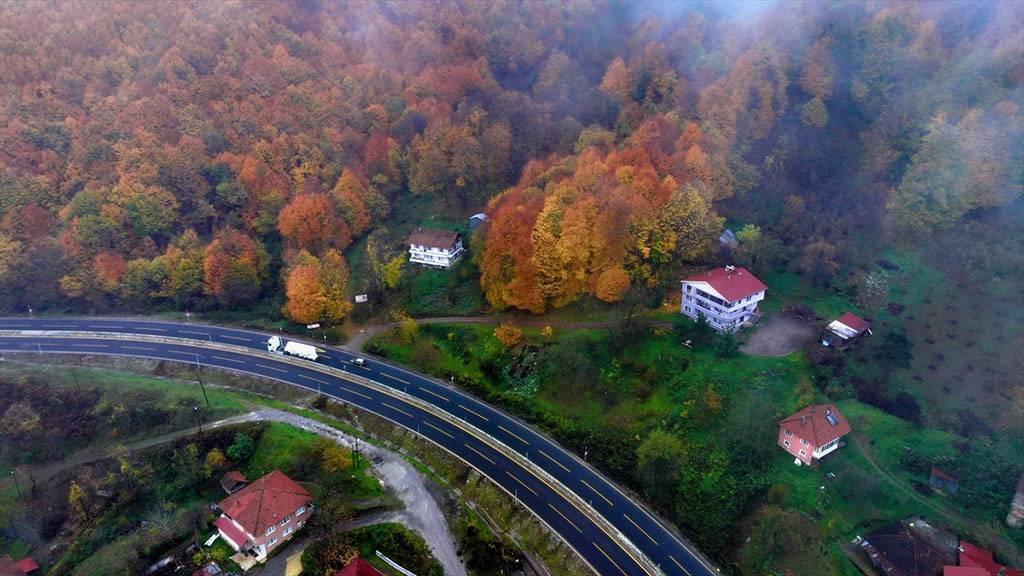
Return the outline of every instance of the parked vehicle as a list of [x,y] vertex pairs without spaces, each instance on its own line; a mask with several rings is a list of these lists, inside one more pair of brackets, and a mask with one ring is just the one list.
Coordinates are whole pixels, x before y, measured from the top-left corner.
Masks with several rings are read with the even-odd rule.
[[317,349],[314,346],[292,341],[284,341],[280,336],[273,336],[267,341],[268,351],[272,352],[285,354],[314,361],[318,359]]

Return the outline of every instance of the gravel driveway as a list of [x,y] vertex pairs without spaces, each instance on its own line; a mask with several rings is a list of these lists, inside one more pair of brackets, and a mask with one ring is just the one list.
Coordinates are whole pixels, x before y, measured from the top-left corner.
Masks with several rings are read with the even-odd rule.
[[740,348],[741,352],[755,356],[773,357],[784,356],[797,350],[815,338],[815,332],[814,327],[805,321],[783,314],[777,314],[757,329],[751,336],[748,342]]
[[[356,522],[353,528],[367,523],[398,522],[415,531],[423,537],[433,556],[438,560],[447,576],[466,576],[466,570],[459,557],[444,515],[426,485],[424,476],[398,455],[369,444],[364,441],[359,443],[359,450],[371,463],[374,473],[388,489],[398,497],[405,509],[376,517],[374,522]],[[288,412],[272,409],[262,409],[249,414],[243,419],[251,421],[275,421],[285,423],[327,438],[350,449],[355,448],[355,438],[322,423]],[[263,569],[262,574],[269,576],[285,575],[284,562],[277,568],[278,562]],[[294,556],[296,552],[288,550],[287,557]]]

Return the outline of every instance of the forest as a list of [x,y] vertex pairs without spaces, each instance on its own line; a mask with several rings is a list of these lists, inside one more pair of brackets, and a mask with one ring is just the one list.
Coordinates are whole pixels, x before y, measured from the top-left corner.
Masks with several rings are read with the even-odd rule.
[[[822,517],[817,483],[778,465],[771,430],[758,428],[760,440],[727,435],[732,423],[768,422],[817,397],[835,400],[879,439],[878,453],[906,482],[919,481],[935,463],[962,468],[967,485],[953,507],[974,519],[997,524],[1007,495],[999,477],[1019,475],[1024,397],[1020,295],[1024,287],[1024,4],[1017,2],[773,2],[285,1],[186,2],[6,2],[0,24],[0,311],[6,314],[184,312],[346,327],[372,319],[352,301],[360,291],[403,312],[385,320],[491,312],[522,319],[613,319],[605,332],[519,334],[510,345],[489,330],[437,325],[407,338],[371,340],[371,350],[456,382],[539,424],[634,489],[714,557],[761,574],[770,563],[753,543],[785,541],[771,526],[787,520],[833,543],[888,515],[918,511],[876,485],[859,460],[847,472],[868,488],[848,490]],[[693,337],[688,326],[646,333],[630,322],[635,311],[663,314],[686,274],[728,262],[745,266],[768,283],[767,314],[800,304],[823,316],[856,309],[877,324],[878,336],[848,357],[812,351],[769,360],[680,347]],[[428,221],[459,222],[480,211],[489,217],[467,240],[470,257],[456,272],[423,271],[409,288],[402,229]],[[727,227],[740,241],[725,259],[716,239]]]
[[[481,286],[490,307],[541,312],[590,296],[613,303],[634,289],[664,293],[688,266],[703,263],[725,220],[744,224],[742,262],[756,271],[796,262],[817,285],[838,279],[862,282],[864,264],[881,243],[918,238],[997,209],[1019,206],[1021,191],[1022,6],[1018,3],[778,3],[743,7],[708,4],[417,2],[340,3],[294,2],[147,3],[29,2],[6,5],[0,26],[2,146],[0,150],[0,306],[10,312],[61,310],[242,309],[269,298],[292,320],[341,322],[349,311],[347,250],[355,239],[386,225],[390,209],[407,197],[426,197],[434,212],[460,215],[486,208],[491,220],[474,245]],[[398,244],[376,251],[386,262],[402,252]]]

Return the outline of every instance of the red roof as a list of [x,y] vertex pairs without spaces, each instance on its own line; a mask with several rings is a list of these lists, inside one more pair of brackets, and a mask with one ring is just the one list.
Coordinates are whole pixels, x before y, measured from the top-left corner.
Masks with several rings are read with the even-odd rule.
[[213,525],[239,547],[245,545],[249,537],[225,516],[220,516],[215,521]]
[[[798,437],[810,441],[815,448],[826,444],[849,433],[851,428],[845,419],[833,404],[812,404],[781,421],[779,425],[788,430]],[[835,421],[834,425],[830,420]]]
[[859,333],[869,328],[869,324],[859,317],[849,312],[847,312],[838,318],[838,321],[853,329]]
[[704,282],[710,284],[712,288],[729,302],[733,302],[756,293],[766,290],[766,286],[744,267],[738,267],[732,270],[723,267],[714,269],[686,278],[684,282]]
[[10,555],[5,555],[0,558],[0,576],[25,576],[39,569],[38,564],[29,556],[15,562]]
[[[981,576],[1021,576],[1024,572],[1011,568],[1005,567],[995,562],[991,551],[979,547],[965,541],[961,540],[960,543],[959,561],[960,567],[974,568],[983,572],[976,572]],[[959,574],[954,573],[954,576],[974,576],[974,573],[965,573]]]
[[408,243],[412,245],[419,245],[447,250],[453,247],[458,237],[458,233],[453,231],[423,228],[417,228],[411,234],[409,238]]
[[988,571],[981,568],[962,566],[944,566],[942,576],[993,576]]
[[268,527],[279,522],[284,517],[294,513],[299,507],[308,504],[313,498],[307,490],[278,470],[274,470],[246,486],[237,492],[218,503],[218,507],[228,516],[244,527],[249,534],[259,535]]
[[383,574],[360,557],[357,556],[354,560],[344,567],[342,570],[335,572],[334,576],[384,576]]

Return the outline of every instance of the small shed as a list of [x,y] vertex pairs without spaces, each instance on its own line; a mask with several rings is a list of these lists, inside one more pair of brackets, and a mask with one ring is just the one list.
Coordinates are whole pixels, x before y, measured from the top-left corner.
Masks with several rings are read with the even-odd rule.
[[474,231],[488,219],[485,213],[478,213],[473,215],[469,219],[469,225],[470,231]]
[[724,247],[732,249],[736,248],[739,244],[739,241],[734,232],[727,228],[721,233],[717,241]]
[[949,494],[956,493],[959,487],[959,480],[955,477],[937,468],[932,468],[929,479],[929,483],[932,487],[943,491]]
[[864,320],[850,312],[846,312],[837,319],[830,323],[821,338],[821,342],[822,346],[846,347],[852,344],[866,334],[871,334],[870,325]]
[[242,488],[247,485],[247,480],[243,473],[237,470],[231,470],[223,475],[220,481],[220,484],[223,490],[229,495],[233,494]]

